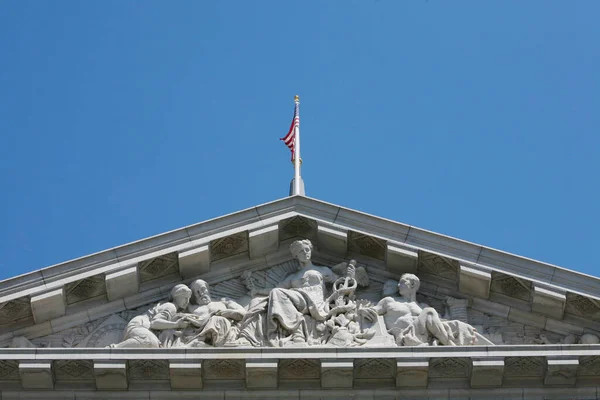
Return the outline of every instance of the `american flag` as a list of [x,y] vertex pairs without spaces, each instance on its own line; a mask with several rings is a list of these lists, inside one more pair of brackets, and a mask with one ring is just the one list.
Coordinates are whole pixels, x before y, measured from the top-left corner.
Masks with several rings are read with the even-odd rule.
[[299,103],[296,101],[294,109],[294,114],[292,122],[288,132],[283,138],[280,138],[291,151],[291,158],[294,162],[295,147],[296,129],[294,128],[299,127]]

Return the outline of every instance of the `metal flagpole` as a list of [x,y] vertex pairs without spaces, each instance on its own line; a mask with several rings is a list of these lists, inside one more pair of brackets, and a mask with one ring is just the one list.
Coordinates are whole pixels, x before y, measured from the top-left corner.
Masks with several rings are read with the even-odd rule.
[[299,121],[300,123],[299,114],[299,108],[300,100],[297,94],[294,99],[295,102],[297,123],[294,121],[295,136],[294,157],[294,166],[295,170],[294,181],[294,195],[298,195],[301,194],[300,183],[301,176],[300,171],[301,166],[300,149],[300,134]]

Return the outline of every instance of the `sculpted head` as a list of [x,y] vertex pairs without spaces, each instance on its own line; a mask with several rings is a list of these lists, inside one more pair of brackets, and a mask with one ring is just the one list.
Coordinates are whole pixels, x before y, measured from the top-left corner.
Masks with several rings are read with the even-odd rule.
[[210,296],[209,285],[205,281],[201,279],[197,279],[190,285],[195,301],[199,305],[205,305],[210,304],[212,300]]
[[409,297],[417,292],[420,286],[420,280],[415,274],[406,273],[401,276],[397,286],[398,288],[398,292],[404,297]]
[[171,292],[171,297],[176,306],[180,309],[184,309],[188,306],[190,298],[192,293],[190,289],[186,285],[182,284],[177,284],[179,285],[174,286]]
[[397,294],[398,290],[398,282],[390,279],[391,280],[386,280],[384,284],[383,283],[382,293],[382,297],[384,297],[393,296]]
[[293,257],[297,259],[302,263],[304,263],[310,260],[312,256],[313,245],[309,239],[305,239],[303,240],[297,240],[293,242],[290,246],[290,251]]

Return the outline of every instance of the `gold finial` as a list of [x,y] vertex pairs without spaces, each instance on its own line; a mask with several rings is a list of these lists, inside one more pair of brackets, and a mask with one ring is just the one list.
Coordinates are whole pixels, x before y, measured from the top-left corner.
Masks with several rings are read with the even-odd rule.
[[295,102],[299,102],[299,96],[297,95],[295,95],[294,100]]

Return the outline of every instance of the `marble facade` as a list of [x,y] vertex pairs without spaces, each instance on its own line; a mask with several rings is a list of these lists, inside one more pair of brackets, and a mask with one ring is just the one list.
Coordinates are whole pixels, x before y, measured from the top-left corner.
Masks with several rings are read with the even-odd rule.
[[4,281],[0,283],[0,398],[205,398],[425,398],[596,399],[600,368],[600,279],[300,196],[294,196]]

